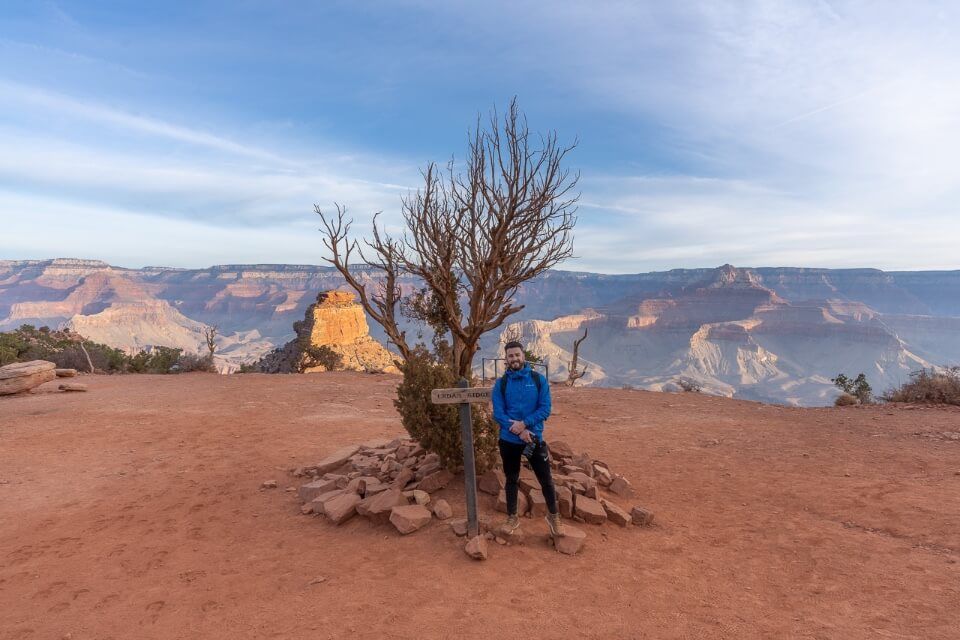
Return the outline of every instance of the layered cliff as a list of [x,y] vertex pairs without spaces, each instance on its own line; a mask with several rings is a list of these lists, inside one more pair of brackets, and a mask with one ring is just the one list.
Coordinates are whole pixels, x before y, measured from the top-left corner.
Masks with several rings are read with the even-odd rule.
[[396,357],[370,336],[363,308],[357,303],[353,293],[344,291],[325,291],[318,295],[316,302],[308,307],[303,320],[294,324],[295,338],[279,349],[265,356],[257,365],[260,371],[271,373],[303,372],[308,373],[333,369],[378,372],[398,372],[394,362]]

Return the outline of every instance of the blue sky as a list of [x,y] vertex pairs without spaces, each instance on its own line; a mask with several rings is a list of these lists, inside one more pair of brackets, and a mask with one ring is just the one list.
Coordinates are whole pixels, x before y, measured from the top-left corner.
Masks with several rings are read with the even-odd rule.
[[193,267],[242,262],[320,263],[323,253],[312,204],[346,203],[362,233],[376,210],[396,230],[401,195],[417,187],[420,166],[463,154],[467,131],[478,115],[517,96],[534,129],[556,129],[562,140],[581,140],[569,164],[583,176],[574,258],[562,268],[618,273],[711,265],[960,269],[960,177],[955,168],[960,136],[960,9],[955,2],[564,2],[22,2],[6,0],[0,26],[0,259],[90,257],[125,266],[164,265]]

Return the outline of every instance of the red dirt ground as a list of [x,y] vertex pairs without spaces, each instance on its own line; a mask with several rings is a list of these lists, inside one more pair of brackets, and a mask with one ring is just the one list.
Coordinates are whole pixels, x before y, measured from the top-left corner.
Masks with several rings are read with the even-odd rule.
[[[391,400],[396,378],[343,372],[303,376],[211,375],[85,377],[89,394],[55,393],[55,382],[23,397],[0,398],[0,639],[257,638],[918,638],[960,639],[960,442],[942,434],[960,432],[960,410],[899,407],[792,409],[690,394],[663,394],[624,390],[557,389],[548,434],[602,459],[632,480],[640,496],[623,505],[644,504],[656,513],[656,526],[649,529],[583,525],[590,537],[580,556],[561,556],[546,545],[543,520],[523,520],[529,541],[522,547],[492,547],[488,562],[469,561],[448,526],[437,522],[406,538],[356,517],[339,528],[300,513],[288,467],[315,462],[342,445],[402,434]],[[463,514],[462,486],[446,489],[456,514]],[[268,478],[280,481],[278,490],[258,489]]]

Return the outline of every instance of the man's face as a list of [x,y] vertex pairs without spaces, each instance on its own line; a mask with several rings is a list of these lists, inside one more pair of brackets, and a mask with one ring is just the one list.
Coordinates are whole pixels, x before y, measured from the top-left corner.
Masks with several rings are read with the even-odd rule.
[[522,369],[525,363],[525,358],[523,350],[520,348],[515,347],[506,350],[505,355],[507,367],[512,370],[518,370]]

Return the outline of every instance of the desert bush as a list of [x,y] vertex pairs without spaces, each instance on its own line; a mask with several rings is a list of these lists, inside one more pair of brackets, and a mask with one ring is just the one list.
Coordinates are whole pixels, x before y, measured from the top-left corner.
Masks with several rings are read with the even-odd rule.
[[136,354],[130,358],[129,367],[130,371],[137,373],[155,373],[164,374],[171,373],[181,356],[183,350],[175,348],[159,346],[153,348],[149,351],[143,350]]
[[845,394],[854,396],[860,404],[869,404],[873,402],[872,392],[872,388],[867,381],[865,374],[861,372],[853,381],[843,373],[838,374],[836,378],[832,378],[831,382]]
[[218,373],[213,360],[212,353],[205,355],[186,353],[182,353],[177,360],[175,368],[178,372],[195,372]]
[[890,402],[902,402],[928,404],[939,404],[960,405],[960,367],[956,366],[943,370],[921,369],[910,374],[910,380],[899,387],[888,391],[882,396],[883,400]]
[[65,331],[53,331],[44,326],[38,329],[30,325],[22,325],[12,332],[0,333],[0,365],[39,359],[51,361],[61,368],[73,368],[83,371],[89,371],[89,365],[80,345],[82,341],[97,371],[114,372],[125,371],[128,358],[122,351],[105,345],[84,340],[80,335]]
[[301,347],[302,353],[300,367],[301,373],[305,368],[321,366],[328,371],[333,371],[343,369],[343,361],[342,356],[326,345],[314,345],[306,344]]
[[[453,388],[457,382],[455,375],[449,366],[440,362],[420,343],[410,353],[406,361],[401,364],[403,379],[397,389],[397,398],[394,403],[406,431],[428,450],[437,453],[444,467],[455,472],[462,469],[463,455],[458,405],[432,404],[431,391],[437,388]],[[472,404],[472,420],[477,472],[481,473],[492,466],[496,457],[499,429],[484,405]]]
[[834,400],[834,405],[839,407],[842,406],[850,406],[859,404],[858,399],[854,395],[847,393],[842,393]]

